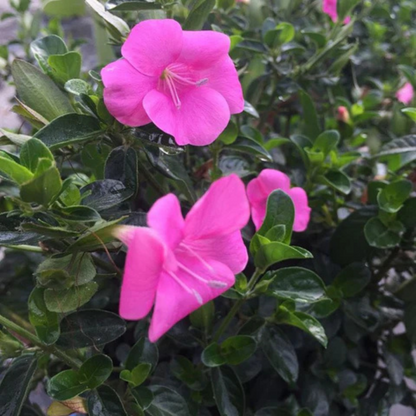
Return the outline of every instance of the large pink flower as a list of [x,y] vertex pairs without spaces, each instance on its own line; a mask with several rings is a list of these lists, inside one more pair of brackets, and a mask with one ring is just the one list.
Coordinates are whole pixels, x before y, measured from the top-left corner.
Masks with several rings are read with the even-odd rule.
[[247,187],[247,194],[251,207],[252,218],[257,230],[260,229],[266,214],[267,202],[268,197],[272,191],[280,189],[289,195],[293,202],[295,210],[295,216],[293,230],[299,232],[304,231],[307,227],[309,222],[311,209],[308,205],[308,198],[306,192],[301,188],[297,187],[291,188],[289,177],[280,171],[272,169],[263,169],[257,178],[250,181]]
[[236,275],[246,267],[248,256],[240,231],[248,221],[250,213],[249,206],[243,182],[235,174],[214,182],[206,193],[193,207],[184,219],[181,213],[179,201],[175,195],[170,194],[157,200],[148,214],[148,223],[150,228],[138,227],[129,227],[121,230],[117,236],[128,245],[128,249],[120,301],[120,314],[124,319],[134,320],[144,318],[155,304],[149,332],[149,339],[154,342],[180,320],[205,303],[220,295],[234,284]]
[[405,85],[396,92],[396,98],[401,102],[407,105],[409,105],[413,100],[414,94],[414,90],[412,84],[408,81]]
[[212,143],[229,123],[230,115],[243,111],[244,103],[241,86],[236,69],[228,53],[230,45],[229,37],[222,33],[211,31],[182,31],[180,24],[170,19],[162,20],[147,20],[138,24],[133,28],[121,50],[123,58],[106,66],[101,73],[104,86],[104,101],[110,113],[119,121],[129,126],[141,126],[152,122],[162,130],[173,136],[179,145],[190,144],[200,146]]
[[[337,5],[337,0],[323,0],[323,12],[330,16],[330,17],[334,23],[337,22],[338,18]],[[349,23],[351,19],[350,17],[346,17],[344,21],[344,25]]]

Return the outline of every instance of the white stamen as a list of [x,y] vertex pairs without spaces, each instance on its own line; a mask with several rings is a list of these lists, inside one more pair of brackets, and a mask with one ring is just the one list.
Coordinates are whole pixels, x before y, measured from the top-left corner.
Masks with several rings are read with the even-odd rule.
[[203,300],[200,294],[194,289],[193,288],[193,293],[199,304],[201,305],[203,304]]
[[220,281],[212,280],[213,281],[209,281],[208,284],[211,287],[217,289],[222,289],[226,287],[228,285],[225,283]]

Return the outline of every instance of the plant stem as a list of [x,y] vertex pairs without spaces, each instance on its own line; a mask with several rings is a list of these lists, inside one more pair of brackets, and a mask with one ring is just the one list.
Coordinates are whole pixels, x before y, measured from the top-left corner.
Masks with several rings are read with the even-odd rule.
[[60,350],[55,346],[47,346],[43,344],[37,336],[30,332],[13,322],[1,315],[0,316],[0,324],[7,328],[9,330],[19,335],[26,340],[45,351],[50,353],[54,355],[70,367],[74,369],[79,369],[80,363]]
[[251,292],[254,288],[259,278],[265,271],[257,268],[253,274],[247,287],[247,292],[244,298],[238,300],[233,306],[229,312],[226,316],[218,329],[215,333],[212,340],[214,342],[218,342],[219,339],[228,327],[230,323],[241,307],[247,299]]
[[391,267],[391,265],[393,261],[397,255],[400,250],[400,247],[395,247],[390,254],[383,263],[379,269],[377,273],[374,274],[373,279],[374,283],[377,283],[381,280]]

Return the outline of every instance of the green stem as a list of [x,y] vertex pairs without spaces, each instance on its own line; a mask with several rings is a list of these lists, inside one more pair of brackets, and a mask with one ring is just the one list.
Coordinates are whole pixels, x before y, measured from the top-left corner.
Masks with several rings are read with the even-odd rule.
[[43,251],[41,247],[26,245],[7,245],[4,247],[18,251],[24,251],[29,252],[42,253]]
[[218,342],[219,339],[226,330],[230,323],[237,313],[243,304],[244,304],[251,292],[254,288],[259,278],[265,271],[257,268],[253,274],[247,287],[247,292],[245,297],[237,301],[233,306],[223,321],[218,329],[215,333],[212,340],[214,342]]
[[80,365],[78,361],[69,356],[54,346],[47,346],[43,344],[37,336],[30,332],[13,322],[1,315],[0,316],[0,324],[7,328],[9,330],[19,335],[23,338],[28,341],[32,344],[40,348],[46,352],[48,352],[54,355],[61,360],[66,364],[74,369],[79,369]]

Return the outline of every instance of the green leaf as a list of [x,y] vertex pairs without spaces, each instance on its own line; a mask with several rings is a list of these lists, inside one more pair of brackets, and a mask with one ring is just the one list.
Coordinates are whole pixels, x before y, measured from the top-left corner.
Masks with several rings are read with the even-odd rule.
[[274,29],[267,31],[264,37],[264,41],[269,47],[274,48],[280,47],[284,44],[292,41],[295,35],[295,30],[292,24],[285,22],[281,22],[283,23],[278,24]]
[[111,35],[118,41],[123,41],[123,38],[126,38],[130,31],[130,29],[128,25],[125,21],[118,17],[105,10],[105,6],[97,0],[85,0],[86,2],[94,11],[105,23]]
[[102,220],[98,212],[91,208],[86,206],[72,206],[70,207],[62,207],[58,210],[53,210],[54,214],[67,222],[96,222]]
[[412,191],[413,186],[411,181],[406,180],[398,180],[400,181],[393,182],[389,184],[380,191],[377,197],[378,204],[381,209],[389,213],[395,213],[400,210],[404,203],[410,195]]
[[98,354],[92,357],[83,363],[81,367],[78,372],[78,377],[80,382],[86,385],[90,389],[96,388],[105,382],[112,373],[113,365],[111,358],[105,355]]
[[131,349],[127,357],[125,365],[126,369],[131,371],[141,363],[146,363],[150,364],[154,370],[158,362],[159,357],[158,350],[156,344],[152,343],[146,338],[142,337],[136,343]]
[[378,218],[371,218],[366,224],[364,228],[365,237],[369,245],[373,247],[382,248],[390,248],[394,247],[400,243],[401,238],[401,234],[404,230],[403,225],[399,221],[395,221],[387,226]]
[[68,52],[65,42],[58,36],[54,35],[50,35],[42,38],[37,39],[30,44],[30,48],[33,55],[37,61],[39,65],[45,73],[49,73],[51,69],[48,63],[48,57],[52,55],[60,55],[64,54]]
[[12,364],[4,375],[0,385],[0,414],[6,416],[19,416],[21,413],[22,407],[26,400],[29,390],[31,381],[37,367],[37,358],[33,355],[26,354],[15,359]]
[[256,350],[257,346],[255,341],[252,337],[244,335],[239,335],[228,338],[221,345],[221,352],[227,363],[231,365],[236,365],[240,364],[249,358]]
[[403,205],[403,206],[398,213],[397,219],[407,228],[415,228],[416,226],[416,198],[409,198]]
[[131,391],[135,400],[141,408],[141,409],[146,410],[150,406],[152,402],[154,397],[152,391],[147,387],[140,386],[133,389]]
[[120,378],[130,384],[134,387],[136,387],[140,385],[146,380],[150,373],[152,368],[152,365],[148,363],[142,363],[137,365],[132,371],[126,370],[121,371]]
[[310,252],[302,248],[294,246],[290,246],[286,244],[279,242],[272,242],[267,244],[262,245],[258,250],[255,256],[255,265],[261,269],[265,270],[272,265],[279,262],[290,259],[303,259],[312,258],[313,256]]
[[353,297],[359,293],[367,286],[371,279],[371,273],[367,266],[363,263],[352,263],[342,270],[336,277],[332,283],[332,286],[339,290],[345,298]]
[[70,399],[82,393],[88,389],[86,385],[80,383],[78,375],[76,371],[72,370],[66,370],[59,373],[50,379],[48,383],[47,390],[48,395],[54,399],[62,401]]
[[49,168],[39,174],[36,171],[34,178],[22,185],[20,191],[20,195],[23,201],[31,203],[33,202],[46,207],[59,195],[62,187],[62,183],[59,170],[55,167],[55,163],[50,161],[50,159],[40,159],[39,162],[38,169],[41,165],[41,161],[45,161],[49,162],[50,166]]
[[54,157],[48,148],[39,140],[35,138],[32,138],[24,143],[21,149],[20,154],[20,160],[21,164],[27,168],[32,172],[35,172],[38,166],[39,160],[43,158],[48,160],[54,161]]
[[51,69],[51,74],[56,80],[64,85],[68,81],[75,78],[79,78],[81,69],[81,55],[77,52],[72,51],[64,54],[58,55],[50,55],[48,59],[48,63]]
[[45,75],[32,65],[21,60],[16,59],[13,63],[11,68],[13,77],[16,85],[17,93],[21,101],[49,121],[53,120],[58,117],[70,113],[74,113],[74,110],[65,94],[54,84],[52,80]]
[[106,8],[111,11],[132,11],[160,9],[162,8],[162,4],[153,0],[154,1],[134,0],[111,0],[106,3]]
[[2,173],[18,184],[22,184],[32,179],[33,175],[31,171],[23,166],[20,165],[10,158],[3,156],[6,154],[0,152],[0,172]]
[[44,344],[49,345],[54,344],[58,339],[60,334],[59,317],[56,313],[50,312],[45,305],[44,296],[44,289],[36,288],[32,292],[28,300],[29,318],[30,322],[35,329],[37,336]]
[[101,134],[100,123],[95,117],[79,114],[68,114],[57,118],[37,132],[34,137],[38,138],[52,150],[55,150],[75,143],[86,142],[89,140],[96,139]]
[[200,30],[206,21],[210,13],[215,5],[215,0],[194,0],[190,11],[188,16],[183,25],[183,30]]
[[91,169],[96,179],[104,179],[104,171],[105,165],[107,158],[111,151],[110,147],[106,145],[93,143],[89,144],[86,144],[83,148],[81,155],[83,165]]
[[401,138],[393,140],[382,146],[380,152],[373,157],[378,158],[384,161],[388,161],[388,165],[391,170],[395,171],[399,169],[416,160],[416,135],[408,135]]
[[66,91],[72,94],[79,96],[83,94],[88,95],[89,95],[93,92],[91,86],[85,81],[81,79],[71,79],[66,82],[64,87]]
[[95,390],[93,390],[88,394],[87,399],[87,404],[88,412],[89,416],[128,416],[125,410],[121,400],[117,393],[110,387],[106,385],[102,385]]
[[416,108],[403,108],[405,109],[400,110],[412,119],[412,120],[416,122]]
[[90,282],[86,284],[78,286],[74,286],[68,289],[57,290],[55,289],[46,289],[44,297],[46,306],[49,311],[54,312],[64,313],[72,311],[81,307],[91,299],[98,289],[98,284],[94,282]]
[[290,299],[296,302],[305,303],[311,303],[319,301],[325,294],[325,286],[320,277],[310,270],[298,267],[289,267],[270,272],[267,275],[266,279],[270,281],[266,294],[282,299]]
[[201,357],[201,359],[204,365],[208,367],[215,367],[220,366],[226,363],[226,359],[222,354],[221,346],[216,343],[212,343],[206,347],[203,351]]
[[340,139],[340,135],[338,131],[334,130],[329,130],[322,133],[318,136],[314,142],[312,149],[315,152],[322,152],[325,159],[331,150],[335,149]]
[[186,402],[183,397],[173,390],[169,388],[162,386],[153,385],[148,388],[153,394],[154,398],[149,406],[146,411],[150,416],[191,416]]
[[61,323],[61,335],[57,343],[60,347],[73,349],[104,345],[113,341],[123,335],[126,330],[126,325],[124,320],[117,315],[108,311],[98,310],[83,310],[66,316]]
[[84,0],[72,0],[69,2],[66,0],[48,0],[44,5],[43,10],[45,14],[49,16],[61,18],[77,16],[83,16],[85,13],[85,7]]
[[209,301],[200,307],[195,311],[190,314],[190,320],[192,325],[197,328],[211,330],[212,326],[214,320],[215,308],[213,301]]
[[280,225],[285,226],[285,235],[281,243],[290,244],[294,219],[294,207],[292,199],[286,193],[281,190],[274,190],[269,196],[267,202],[266,216],[261,227],[258,231],[258,234],[264,236],[274,227]]
[[212,387],[216,404],[219,412],[221,416],[243,416],[245,409],[245,398],[244,391],[240,382],[240,381],[234,372],[230,367],[222,367],[220,368],[213,368],[211,375]]
[[222,141],[224,144],[229,145],[233,143],[234,143],[237,138],[238,134],[238,126],[231,120],[230,120],[227,126],[223,132],[222,132],[218,138],[218,140]]
[[21,146],[27,141],[31,139],[31,136],[29,136],[21,134],[17,134],[9,131],[5,129],[0,128],[0,144],[13,144],[17,146]]
[[339,170],[329,170],[325,175],[321,177],[322,182],[340,192],[346,195],[350,193],[351,189],[351,183],[349,178],[346,174]]
[[265,355],[276,372],[288,383],[293,385],[297,381],[299,370],[299,366],[297,356],[293,346],[286,336],[283,331],[275,327],[264,327],[261,332],[260,345]]
[[301,104],[303,111],[303,117],[304,123],[303,134],[313,141],[320,135],[321,129],[319,125],[318,118],[315,106],[310,96],[304,90],[300,90],[299,94],[300,96]]
[[297,327],[313,336],[319,343],[326,347],[328,341],[326,336],[325,331],[320,322],[311,316],[305,313],[297,311],[291,311],[282,305],[278,307],[278,311],[276,315],[276,319],[278,323],[282,323],[290,325]]
[[117,180],[123,183],[127,189],[131,190],[135,194],[138,189],[138,160],[136,151],[130,147],[120,146],[111,151],[107,159],[105,166],[105,178],[110,179]]

